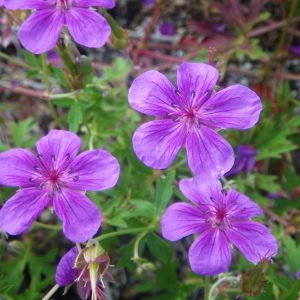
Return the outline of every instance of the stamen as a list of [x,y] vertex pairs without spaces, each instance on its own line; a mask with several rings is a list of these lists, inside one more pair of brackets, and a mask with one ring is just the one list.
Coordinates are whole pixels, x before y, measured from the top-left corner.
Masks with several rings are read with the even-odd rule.
[[175,92],[176,95],[180,97],[182,97],[179,91],[179,90],[176,89]]
[[79,180],[79,175],[78,177],[77,175],[73,177],[73,181],[75,182]]

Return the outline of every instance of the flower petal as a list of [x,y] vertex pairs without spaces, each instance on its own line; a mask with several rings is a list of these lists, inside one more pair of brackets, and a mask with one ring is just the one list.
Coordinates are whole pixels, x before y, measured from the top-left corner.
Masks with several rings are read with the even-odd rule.
[[24,47],[31,52],[36,54],[40,54],[48,51],[55,47],[56,44],[60,35],[60,33],[64,24],[64,15],[62,11],[51,8],[36,11],[22,24],[19,30],[19,37],[21,42]]
[[88,299],[91,292],[91,285],[90,281],[85,282],[84,280],[79,280],[77,284],[77,291],[80,298],[86,300]]
[[38,153],[40,156],[42,161],[48,168],[52,167],[56,169],[60,168],[61,169],[68,166],[72,161],[80,150],[82,143],[80,138],[76,135],[71,132],[62,130],[51,130],[48,134],[39,140],[36,145]]
[[225,236],[221,231],[214,229],[210,229],[203,233],[194,241],[189,250],[189,261],[193,272],[202,275],[208,276],[212,276],[228,271],[231,261],[231,249],[230,245]]
[[139,159],[146,165],[155,169],[164,169],[168,167],[172,162],[175,158],[177,154],[184,142],[185,138],[184,128],[179,124],[181,123],[176,123],[171,120],[153,120],[155,121],[148,122],[139,127],[135,132],[133,138],[133,147],[136,154]]
[[14,186],[27,187],[32,186],[30,179],[36,176],[35,172],[34,167],[40,165],[39,160],[29,151],[25,149],[20,149],[16,148],[11,150],[6,151],[0,154],[0,184],[6,186]]
[[224,196],[221,196],[222,186],[219,180],[214,180],[204,181],[197,178],[190,179],[184,179],[180,181],[179,186],[180,190],[184,196],[194,203],[199,207],[204,209],[208,209],[211,205],[211,199],[219,199]]
[[161,222],[161,228],[163,237],[168,240],[172,241],[176,241],[191,234],[200,233],[207,229],[207,224],[205,221],[205,216],[202,212],[190,205],[186,203],[175,203],[168,208],[162,217]]
[[12,235],[17,235],[28,230],[31,226],[33,222],[37,219],[42,210],[48,205],[50,201],[47,192],[39,190],[36,188],[27,188],[17,192],[16,194],[5,203],[1,210],[2,216],[2,222],[1,226],[4,231]]
[[232,222],[232,228],[227,230],[227,235],[230,240],[244,255],[249,261],[253,263],[257,263],[266,258],[271,258],[277,254],[277,244],[276,240],[267,227],[256,222],[248,221],[243,222]]
[[223,128],[230,129],[228,128],[242,129],[240,130],[251,128],[258,122],[262,107],[261,101],[257,94],[248,88],[242,85],[233,85],[218,92],[211,97],[201,108],[201,119],[207,126],[217,128]]
[[74,268],[75,261],[78,255],[78,251],[76,247],[74,247],[70,250],[62,257],[57,266],[55,277],[56,283],[60,286],[67,286],[73,284],[76,279],[79,275],[78,270]]
[[70,189],[64,188],[60,194],[56,194],[54,198],[54,207],[55,211],[63,223],[63,231],[66,237],[72,241],[77,242],[84,242],[93,237],[97,232],[101,224],[102,218],[98,209],[83,193],[77,192]]
[[72,172],[72,176],[74,180],[68,183],[68,187],[73,189],[95,191],[99,191],[111,188],[116,185],[119,177],[120,171],[120,166],[116,158],[106,151],[99,149],[97,150],[84,152],[77,157],[71,164],[69,167]]
[[190,101],[197,105],[194,107],[200,107],[205,100],[208,98],[217,82],[219,77],[219,71],[215,68],[207,64],[201,63],[195,63],[183,62],[179,67],[177,73],[177,83],[178,89],[182,96],[184,102],[188,102]]
[[53,0],[4,0],[4,5],[7,9],[16,10],[21,9],[19,10],[32,9],[44,9],[51,8],[54,2]]
[[74,8],[67,11],[66,16],[66,22],[70,33],[73,38],[78,44],[91,48],[96,48],[101,47],[107,42],[109,37],[111,33],[111,29],[108,23],[105,18],[96,12],[88,9],[80,8]]
[[254,202],[249,198],[245,195],[235,190],[231,189],[227,193],[225,197],[226,205],[226,209],[232,220],[239,218],[237,219],[243,220],[241,219],[246,219],[258,216],[263,216],[263,212],[259,205]]
[[77,7],[85,7],[98,6],[103,7],[109,9],[115,8],[116,2],[115,0],[75,0],[73,4]]
[[190,168],[197,176],[201,176],[205,178],[217,178],[223,175],[232,168],[234,161],[234,153],[232,148],[230,144],[221,136],[213,130],[205,126],[201,126],[200,129],[191,130],[187,138],[186,147],[188,162]]
[[129,90],[128,97],[129,103],[132,108],[144,114],[154,116],[163,117],[174,110],[173,106],[178,103],[176,102],[178,97],[175,93],[176,89],[168,79],[164,75],[157,71],[152,70],[143,73],[134,80]]

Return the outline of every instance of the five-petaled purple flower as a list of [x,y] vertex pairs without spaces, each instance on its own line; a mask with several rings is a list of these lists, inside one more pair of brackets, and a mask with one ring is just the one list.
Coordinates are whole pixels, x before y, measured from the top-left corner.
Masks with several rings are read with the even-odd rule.
[[54,48],[59,38],[61,32],[64,25],[66,25],[72,37],[77,43],[87,47],[94,48],[102,47],[107,41],[111,33],[111,29],[108,23],[104,17],[89,8],[93,6],[99,6],[109,9],[115,7],[115,0],[4,0],[5,6],[9,9],[37,9],[22,25],[19,30],[19,37],[22,44],[26,49],[36,54],[43,53]]
[[249,173],[251,173],[255,165],[256,161],[256,157],[258,153],[258,151],[254,149],[250,146],[244,145],[238,145],[237,150],[237,157],[235,163],[233,167],[230,171],[225,174],[227,176],[234,176],[242,172]]
[[135,110],[158,118],[153,121],[147,122],[137,129],[133,137],[133,148],[139,159],[146,165],[155,169],[165,169],[172,163],[181,147],[185,146],[190,169],[198,176],[203,175],[211,177],[217,177],[221,176],[231,169],[234,161],[234,154],[231,145],[216,132],[220,129],[247,129],[253,126],[258,120],[262,107],[260,99],[253,91],[243,85],[233,85],[216,93],[212,92],[219,77],[218,70],[207,64],[186,62],[180,65],[177,74],[177,88],[162,74],[153,70],[145,72],[135,79],[129,91],[129,103]]
[[201,234],[193,243],[189,250],[189,261],[192,269],[195,273],[208,276],[216,275],[228,271],[231,261],[232,252],[231,245],[233,244],[239,249],[250,262],[257,263],[263,259],[269,259],[277,254],[277,244],[275,239],[268,229],[264,226],[257,222],[252,221],[251,218],[263,214],[259,206],[244,195],[234,190],[230,190],[226,192],[222,191],[222,187],[219,181],[215,180],[200,183],[199,179],[185,179],[180,182],[180,189],[185,196],[193,202],[194,206],[187,203],[176,203],[170,206],[162,217],[161,223],[162,233],[163,237],[171,241],[175,241],[192,234]]
[[9,234],[16,235],[28,230],[34,221],[45,207],[52,207],[63,223],[63,230],[67,238],[76,242],[84,242],[95,235],[101,224],[101,216],[98,209],[85,195],[85,191],[99,191],[111,188],[116,184],[119,176],[120,168],[118,161],[107,151],[99,149],[91,151],[86,151],[77,156],[82,144],[81,139],[71,132],[60,130],[51,130],[49,134],[38,141],[36,145],[37,149],[37,156],[28,150],[19,148],[6,151],[0,154],[0,184],[6,186],[19,186],[20,190],[4,204],[1,210],[2,217],[1,228]]

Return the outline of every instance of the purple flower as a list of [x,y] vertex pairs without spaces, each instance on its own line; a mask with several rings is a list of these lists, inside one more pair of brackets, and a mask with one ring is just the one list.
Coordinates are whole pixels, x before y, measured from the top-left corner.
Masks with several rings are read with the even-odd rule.
[[237,159],[233,167],[230,171],[226,173],[226,176],[234,176],[242,172],[249,173],[251,173],[255,165],[256,161],[256,157],[258,153],[256,150],[249,146],[245,145],[238,145],[237,150]]
[[289,52],[295,55],[296,56],[300,56],[300,45],[295,45],[293,46],[292,46],[289,48]]
[[48,62],[56,67],[61,68],[63,67],[63,63],[60,57],[54,50],[50,50],[47,54],[47,60]]
[[1,210],[3,216],[1,225],[3,230],[12,235],[17,235],[28,230],[45,207],[52,207],[63,223],[63,230],[67,238],[75,242],[83,242],[95,235],[101,224],[101,216],[98,209],[85,195],[85,191],[99,191],[111,188],[115,185],[118,179],[120,169],[118,161],[109,153],[104,150],[99,149],[91,151],[86,151],[77,156],[82,144],[81,139],[71,132],[60,130],[51,130],[49,134],[38,141],[36,145],[37,149],[37,156],[28,150],[19,148],[6,151],[0,154],[0,184],[6,186],[19,186],[20,190],[6,202]]
[[162,23],[159,29],[161,34],[167,36],[172,36],[176,35],[176,28],[174,24],[170,22],[166,22]]
[[234,244],[244,255],[250,262],[257,263],[266,258],[269,259],[277,254],[277,244],[275,239],[268,229],[257,222],[251,221],[251,218],[263,215],[261,208],[244,195],[233,189],[223,193],[221,183],[216,180],[201,183],[195,179],[185,179],[180,182],[180,189],[187,198],[192,201],[194,205],[186,203],[176,203],[170,206],[163,216],[161,222],[162,234],[164,238],[171,241],[175,241],[192,234],[199,234],[199,237],[194,241],[189,250],[189,261],[193,272],[203,275],[210,276],[219,274],[228,270],[231,262],[232,250],[231,245]]
[[185,62],[181,64],[177,72],[177,88],[162,74],[153,70],[145,72],[135,79],[129,91],[129,104],[136,110],[142,113],[156,117],[157,119],[144,124],[135,131],[133,138],[133,148],[139,159],[146,165],[155,169],[166,169],[172,163],[181,147],[186,148],[189,167],[194,173],[212,177],[221,176],[231,169],[234,161],[234,154],[231,145],[216,132],[220,129],[247,129],[253,126],[258,120],[262,107],[260,99],[253,91],[243,85],[233,85],[214,94],[213,89],[219,77],[218,70],[207,64]]
[[104,17],[88,8],[94,6],[100,6],[109,9],[115,7],[115,0],[4,0],[5,6],[9,9],[34,9],[36,10],[21,26],[19,30],[19,37],[22,44],[26,49],[36,54],[43,53],[54,48],[58,40],[64,24],[68,29],[71,35],[76,42],[81,45],[92,48],[102,47],[107,41],[111,33],[111,28]]
[[156,0],[145,0],[143,1],[144,5],[149,6],[151,6],[155,4]]
[[300,272],[299,270],[296,274],[296,278],[299,279],[300,279]]
[[103,279],[106,275],[109,279],[111,275],[107,272],[110,265],[110,258],[104,250],[99,254],[94,254],[94,248],[86,248],[79,253],[76,247],[74,247],[64,255],[58,264],[55,277],[56,281],[59,286],[68,286],[77,283],[77,289],[81,299],[88,299],[88,298],[92,292],[92,299],[106,300],[105,292],[103,292],[104,287]]

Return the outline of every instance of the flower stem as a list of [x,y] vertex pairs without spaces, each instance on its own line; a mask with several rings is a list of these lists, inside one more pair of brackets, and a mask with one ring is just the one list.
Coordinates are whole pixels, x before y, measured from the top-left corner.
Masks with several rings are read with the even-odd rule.
[[138,262],[140,257],[139,256],[139,247],[140,243],[145,236],[149,233],[149,231],[145,231],[141,233],[137,238],[134,244],[134,252],[132,260]]
[[61,230],[61,226],[60,225],[56,225],[46,224],[38,222],[35,222],[33,225],[33,227],[38,228],[42,228],[51,230],[55,230],[57,231]]
[[210,282],[210,277],[206,276],[204,282],[204,300],[209,300],[209,295],[210,285],[209,280]]
[[57,283],[42,299],[43,300],[49,300],[55,293],[59,288],[59,286]]
[[38,69],[33,67],[21,60],[17,58],[13,57],[10,56],[5,53],[1,52],[0,53],[0,58],[2,58],[8,61],[18,65],[25,68],[33,70],[38,70]]
[[120,236],[123,235],[130,235],[142,232],[148,232],[153,230],[157,227],[155,225],[151,225],[147,227],[141,227],[129,229],[120,230],[115,232],[111,232],[106,234],[104,234],[96,238],[96,240],[101,241],[114,237]]

